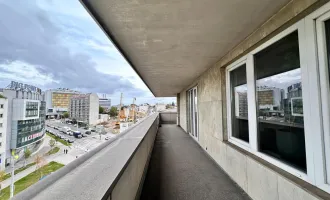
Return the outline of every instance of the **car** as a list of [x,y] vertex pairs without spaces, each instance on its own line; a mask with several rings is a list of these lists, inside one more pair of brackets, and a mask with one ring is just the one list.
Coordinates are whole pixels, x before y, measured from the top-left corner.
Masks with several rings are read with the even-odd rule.
[[70,125],[73,124],[69,122],[68,124]]
[[71,143],[75,143],[74,142],[72,139],[68,139],[67,142]]
[[87,135],[85,134],[81,134],[82,137],[87,137]]
[[70,131],[67,133],[71,136],[73,136],[73,133]]
[[111,137],[106,137],[105,140],[109,140],[110,138]]
[[90,129],[87,127],[82,128],[85,130],[86,130]]
[[96,132],[96,130],[94,129],[89,130],[92,132]]
[[90,135],[91,133],[91,131],[86,131],[85,134]]
[[75,136],[78,138],[82,138],[84,136],[80,135]]

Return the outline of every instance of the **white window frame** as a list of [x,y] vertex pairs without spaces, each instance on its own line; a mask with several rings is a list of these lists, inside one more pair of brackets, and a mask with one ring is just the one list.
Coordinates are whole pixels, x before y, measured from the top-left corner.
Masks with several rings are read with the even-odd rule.
[[[314,129],[314,125],[312,124],[316,119],[313,120],[313,116],[317,115],[317,108],[315,112],[311,107],[311,103],[314,102],[314,96],[311,101],[311,95],[309,91],[312,87],[317,88],[317,84],[310,86],[310,76],[316,75],[317,70],[311,75],[309,74],[311,70],[309,70],[306,59],[308,53],[306,48],[305,31],[305,21],[301,20],[280,33],[258,47],[243,57],[227,67],[226,72],[227,103],[227,113],[228,117],[227,119],[229,142],[230,142],[248,151],[274,165],[294,175],[311,184],[315,184],[314,169],[314,153],[312,140],[314,136],[314,131],[319,129]],[[298,30],[298,36],[300,59],[301,78],[303,87],[304,124],[304,125],[306,156],[306,163],[307,173],[299,170],[279,160],[260,152],[258,148],[258,139],[257,132],[258,134],[256,95],[256,83],[254,69],[254,55],[268,47],[288,35]],[[231,121],[231,103],[230,82],[229,75],[232,70],[243,65],[246,64],[248,95],[248,106],[249,128],[249,143],[244,142],[236,138],[232,137],[231,130],[232,132]],[[311,78],[316,81],[315,77]]]
[[[251,135],[250,122],[250,118],[251,108],[249,100],[249,92],[248,93],[248,114],[249,134],[249,143],[240,139],[237,138],[232,135],[232,120],[231,122],[232,116],[231,100],[232,98],[230,76],[231,71],[243,66],[245,63],[246,67],[246,79],[248,76],[247,58],[248,57],[244,56],[233,63],[226,68],[226,85],[227,91],[226,89],[227,103],[227,114],[228,118],[227,122],[228,132],[228,141],[244,149],[249,151],[251,147]],[[249,87],[248,90],[249,91]]]
[[[194,111],[194,105],[196,99],[196,111],[197,113],[196,119],[197,121],[196,128],[195,125],[195,119],[193,116],[193,121],[190,122],[190,130],[191,131],[192,131],[191,128],[193,128],[195,132],[194,133],[196,134],[194,135],[190,132],[189,131],[189,135],[196,140],[199,141],[199,135],[200,137],[199,130],[199,115],[198,108],[199,110],[198,101],[198,87],[197,85],[187,90],[187,95],[190,92],[191,92],[191,95],[188,95],[187,96],[189,102],[189,104],[187,103],[188,107],[188,109],[191,109],[189,112],[190,115],[193,115],[192,111]],[[193,101],[193,105],[190,105],[190,100],[192,100],[188,98],[188,97],[193,98]],[[196,98],[195,100],[194,97],[194,90],[196,90]],[[193,107],[190,108],[189,105]],[[196,135],[197,133],[197,136],[194,136]],[[189,115],[188,117],[190,117]]]
[[330,108],[328,104],[330,98],[328,70],[328,63],[327,52],[325,28],[324,22],[330,19],[330,2],[329,2],[305,18],[306,29],[307,49],[309,50],[308,59],[310,67],[316,68],[317,70],[315,78],[318,83],[318,88],[311,95],[317,97],[315,102],[316,104],[316,110],[320,110],[318,115],[315,117],[314,122],[321,127],[314,133],[316,133],[313,139],[314,152],[314,161],[317,169],[315,172],[315,184],[320,188],[330,193],[330,127],[329,123],[330,115]]

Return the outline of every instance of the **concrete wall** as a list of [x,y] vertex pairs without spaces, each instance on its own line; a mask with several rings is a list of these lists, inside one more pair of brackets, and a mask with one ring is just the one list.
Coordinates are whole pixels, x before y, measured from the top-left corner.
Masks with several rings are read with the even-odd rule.
[[227,142],[227,127],[225,75],[225,67],[232,62],[253,49],[253,46],[257,45],[269,38],[278,31],[285,28],[288,24],[293,23],[303,17],[323,4],[328,1],[306,0],[293,0],[251,35],[239,44],[230,52],[212,67],[205,72],[188,87],[180,93],[180,125],[185,131],[187,130],[186,99],[186,91],[196,85],[198,89],[199,138],[198,142],[203,149],[214,159],[221,168],[223,168],[234,181],[255,200],[287,200],[297,199],[315,200],[319,198],[311,192],[303,188],[304,186],[299,185],[294,181],[290,180],[276,171],[258,161],[248,154],[238,150]]
[[178,116],[177,112],[162,112],[158,115],[160,115],[160,123],[163,124],[177,124],[177,116]]
[[147,134],[132,158],[127,167],[118,181],[112,192],[111,196],[111,200],[132,200],[139,199],[140,193],[144,182],[144,178],[147,168],[149,164],[149,160],[152,150],[157,131],[158,122],[157,119],[149,130]]

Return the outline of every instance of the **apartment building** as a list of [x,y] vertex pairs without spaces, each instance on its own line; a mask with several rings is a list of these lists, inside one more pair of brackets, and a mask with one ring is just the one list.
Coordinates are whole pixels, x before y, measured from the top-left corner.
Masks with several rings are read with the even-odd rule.
[[90,94],[81,94],[72,96],[70,100],[69,111],[70,117],[71,119],[75,119],[84,123],[91,125],[95,125],[97,122],[99,118],[99,99],[98,95],[93,93],[88,93]]

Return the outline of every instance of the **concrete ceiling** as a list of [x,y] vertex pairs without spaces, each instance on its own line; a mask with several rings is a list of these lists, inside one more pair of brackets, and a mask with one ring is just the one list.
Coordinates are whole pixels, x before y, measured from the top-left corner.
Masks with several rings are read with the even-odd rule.
[[190,85],[194,80],[215,63],[230,50],[290,1],[288,0],[175,0],[80,0],[85,7],[127,60],[153,93],[156,97],[174,96]]

